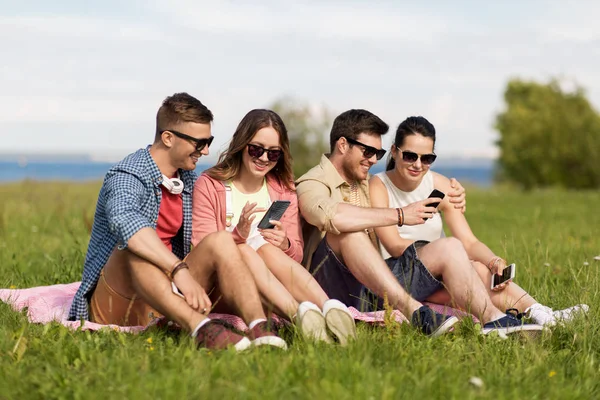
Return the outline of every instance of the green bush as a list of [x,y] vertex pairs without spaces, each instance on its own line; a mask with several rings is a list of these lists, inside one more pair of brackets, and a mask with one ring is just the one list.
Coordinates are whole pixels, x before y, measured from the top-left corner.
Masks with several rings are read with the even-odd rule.
[[571,92],[564,91],[557,80],[553,80],[546,84],[514,79],[509,82],[504,95],[506,110],[497,116],[495,126],[501,137],[498,143],[500,148],[499,175],[500,179],[514,182],[526,188],[553,186],[581,189],[600,187],[600,117],[587,100],[583,89],[579,87]]

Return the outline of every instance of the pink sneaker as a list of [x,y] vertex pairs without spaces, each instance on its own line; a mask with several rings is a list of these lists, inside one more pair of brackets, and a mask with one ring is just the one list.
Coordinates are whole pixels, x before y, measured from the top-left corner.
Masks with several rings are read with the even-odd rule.
[[259,323],[253,328],[248,330],[247,334],[251,341],[252,345],[257,346],[267,345],[277,347],[282,349],[287,350],[287,346],[286,342],[271,330],[270,325],[268,321],[264,321]]
[[232,346],[238,351],[242,351],[250,347],[252,344],[248,338],[239,333],[229,324],[220,320],[211,320],[200,328],[195,339],[197,343],[198,347],[202,347],[210,349],[220,350]]

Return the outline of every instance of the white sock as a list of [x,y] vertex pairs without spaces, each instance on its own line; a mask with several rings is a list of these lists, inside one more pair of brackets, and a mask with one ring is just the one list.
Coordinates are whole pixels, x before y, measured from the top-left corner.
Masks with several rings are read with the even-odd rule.
[[205,318],[198,324],[191,334],[192,337],[196,337],[198,332],[200,328],[210,321],[210,318]]
[[261,319],[257,319],[251,322],[250,323],[248,326],[249,329],[252,329],[257,325],[262,322],[266,322],[268,320],[263,318]]

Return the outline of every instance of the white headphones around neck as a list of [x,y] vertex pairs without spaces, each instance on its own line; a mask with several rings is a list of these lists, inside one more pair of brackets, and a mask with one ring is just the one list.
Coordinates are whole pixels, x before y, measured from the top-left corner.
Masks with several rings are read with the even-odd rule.
[[183,192],[184,186],[183,182],[180,178],[179,180],[179,175],[175,178],[169,178],[163,174],[162,177],[163,177],[162,184],[171,194],[180,194]]

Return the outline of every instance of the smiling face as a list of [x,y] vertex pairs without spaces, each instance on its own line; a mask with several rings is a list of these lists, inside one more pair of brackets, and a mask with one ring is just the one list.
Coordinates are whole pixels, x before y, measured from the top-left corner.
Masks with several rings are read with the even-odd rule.
[[409,151],[420,155],[433,153],[434,146],[434,142],[432,138],[423,136],[420,134],[412,134],[406,136],[402,144],[398,148],[392,145],[392,155],[395,160],[395,170],[401,180],[418,185],[427,171],[429,170],[431,166],[422,163],[421,158],[419,158],[414,163],[403,161],[402,151]]
[[[258,178],[263,178],[277,165],[277,161],[270,161],[268,157],[268,152],[264,151],[260,157],[254,157],[249,154],[248,147],[247,145],[242,154],[242,168],[245,173]],[[277,150],[281,151],[280,137],[278,133],[272,126],[261,128],[253,137],[248,144],[257,146],[267,150]]]
[[[342,167],[343,177],[349,182],[366,180],[370,169],[373,165],[377,163],[377,159],[375,155],[369,158],[365,158],[363,154],[364,147],[357,144],[351,144],[346,142],[347,147],[343,158]],[[357,136],[356,141],[360,142],[366,145],[377,149],[381,149],[381,135],[371,135],[362,133]]]
[[[209,149],[207,145],[200,151],[196,151],[196,142],[190,139],[181,138],[169,132],[164,132],[162,135],[163,142],[167,145],[170,164],[177,169],[190,170],[194,170],[200,157],[209,154]],[[209,124],[190,122],[186,122],[177,125],[177,127],[172,129],[196,139],[207,139],[211,137],[211,125]]]

